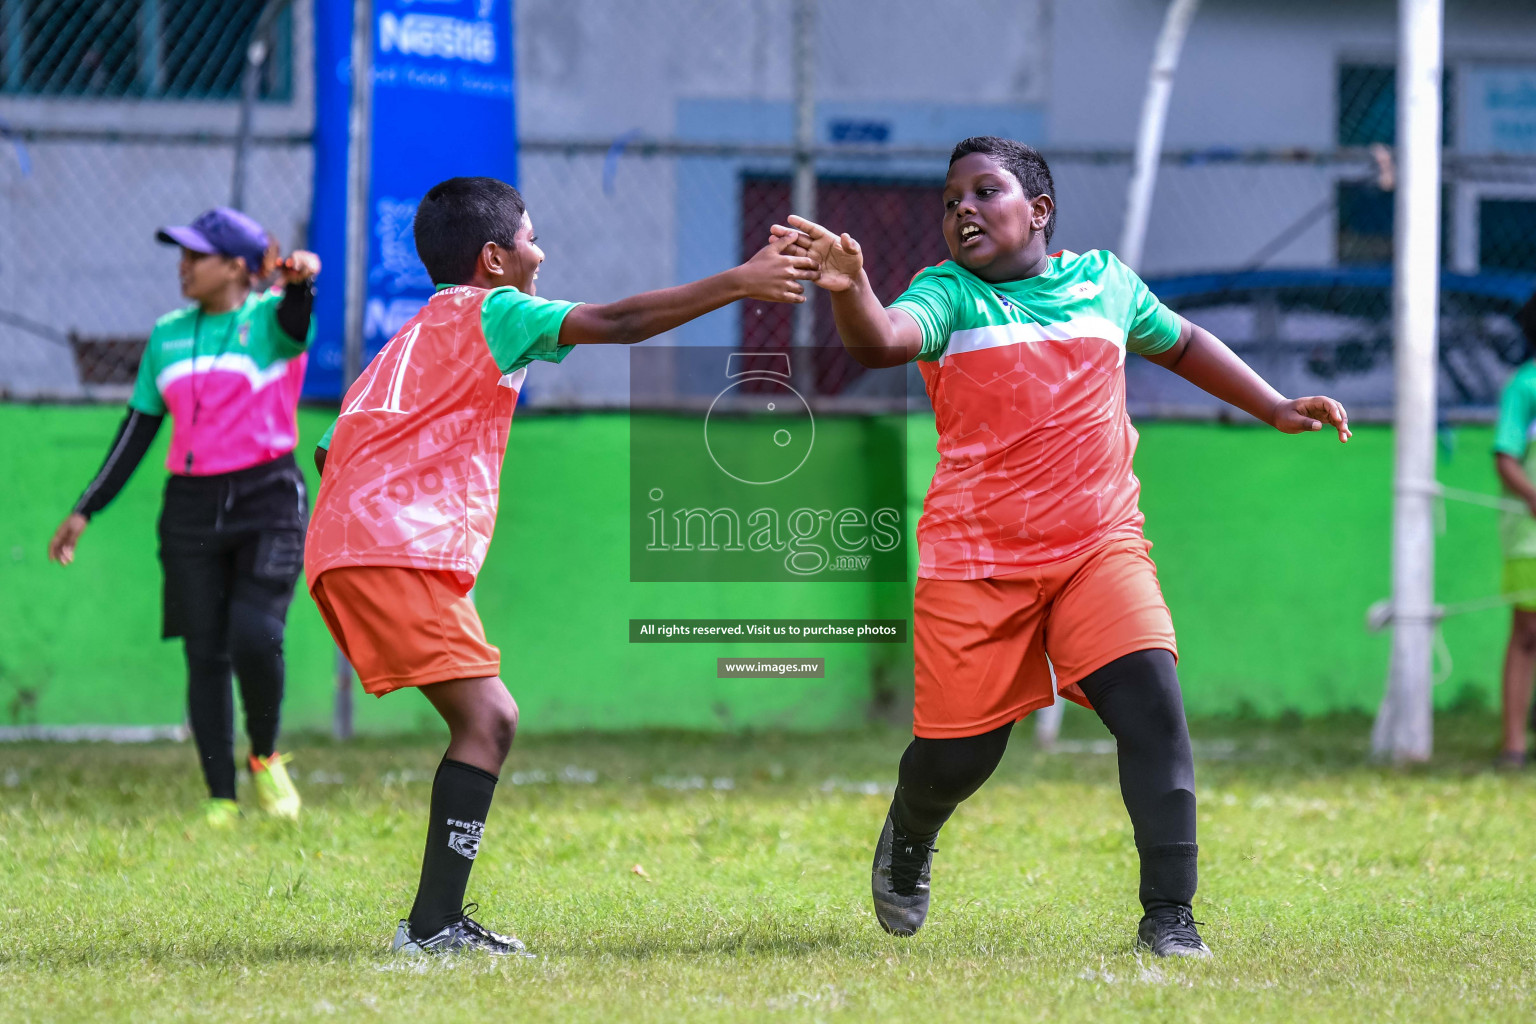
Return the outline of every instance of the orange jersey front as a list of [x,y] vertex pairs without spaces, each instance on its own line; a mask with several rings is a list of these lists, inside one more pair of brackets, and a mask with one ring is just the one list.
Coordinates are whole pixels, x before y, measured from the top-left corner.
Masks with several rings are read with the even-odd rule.
[[1009,575],[1075,558],[1110,540],[1140,538],[1139,484],[1132,469],[1137,436],[1125,410],[1125,353],[1155,354],[1172,348],[1181,333],[1178,317],[1154,298],[1143,282],[1110,253],[1053,254],[1044,274],[1016,281],[989,283],[949,261],[921,272],[892,307],[910,314],[924,333],[919,365],[935,412],[939,459],[917,531],[921,579],[969,580]]
[[536,359],[559,361],[570,349],[558,344],[559,326],[572,304],[539,299],[508,288],[493,289],[446,286],[386,345],[346,394],[340,416],[327,437],[328,454],[306,544],[305,567],[310,586],[328,569],[358,566],[392,566],[451,572],[471,582],[483,565],[495,526],[501,474],[511,420],[529,362]]

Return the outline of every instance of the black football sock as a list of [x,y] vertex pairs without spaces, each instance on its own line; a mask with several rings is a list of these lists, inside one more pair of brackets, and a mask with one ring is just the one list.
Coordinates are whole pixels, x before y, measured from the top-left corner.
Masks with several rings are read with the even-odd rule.
[[1192,903],[1197,884],[1196,806],[1192,753],[1173,656],[1165,650],[1147,650],[1129,654],[1092,673],[1078,685],[1116,739],[1122,795],[1130,817],[1141,862],[1140,898],[1145,910]]
[[913,837],[927,839],[935,835],[960,803],[971,795],[990,777],[1002,758],[1012,727],[1011,723],[987,733],[970,737],[947,739],[914,738],[901,758],[898,782],[890,813],[896,827]]
[[1139,848],[1140,864],[1139,898],[1145,910],[1150,911],[1169,906],[1191,906],[1198,882],[1198,849],[1195,843],[1189,842]]
[[418,891],[409,917],[412,933],[421,938],[429,937],[459,918],[473,862],[478,852],[486,816],[492,801],[498,777],[477,767],[445,758],[440,764],[435,777],[431,799],[431,814]]

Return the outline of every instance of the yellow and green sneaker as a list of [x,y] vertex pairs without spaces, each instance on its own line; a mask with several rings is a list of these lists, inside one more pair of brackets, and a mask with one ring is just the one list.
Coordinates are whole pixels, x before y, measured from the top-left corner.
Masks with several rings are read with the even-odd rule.
[[250,757],[250,769],[258,802],[263,811],[273,816],[294,820],[298,819],[301,803],[300,798],[285,766],[290,759],[289,755],[275,753],[266,758]]
[[241,811],[236,801],[222,798],[208,798],[201,803],[205,824],[211,828],[222,830],[232,828],[241,816]]

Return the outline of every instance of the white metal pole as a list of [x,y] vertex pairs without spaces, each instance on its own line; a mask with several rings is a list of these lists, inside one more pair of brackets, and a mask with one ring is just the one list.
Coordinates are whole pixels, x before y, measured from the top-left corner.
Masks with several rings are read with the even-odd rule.
[[[794,40],[793,47],[795,107],[795,155],[791,205],[793,213],[810,220],[816,219],[815,119],[816,6],[819,0],[795,0],[793,23]],[[814,335],[814,316],[813,301],[816,290],[807,285],[807,301],[795,310],[792,344],[798,386],[803,393],[814,393],[816,385],[813,357]]]
[[1036,710],[1032,716],[1035,721],[1035,736],[1037,744],[1043,749],[1048,751],[1052,749],[1058,740],[1065,707],[1065,699],[1058,695],[1052,705]]
[[[372,38],[372,0],[354,0],[351,57],[351,100],[349,109],[346,230],[343,396],[361,372],[363,355],[369,231],[369,197],[371,172]],[[339,740],[351,737],[353,730],[353,692],[351,667],[338,648],[336,659],[336,687],[333,714],[333,733]]]
[[1143,105],[1127,199],[1127,209],[1118,256],[1131,269],[1140,269],[1172,87],[1185,37],[1201,0],[1171,0],[1156,46]]
[[1427,760],[1432,751],[1432,675],[1434,620],[1434,517],[1432,484],[1436,473],[1435,445],[1441,165],[1443,0],[1399,0],[1399,51],[1397,77],[1398,180],[1395,201],[1393,321],[1395,341],[1395,463],[1392,562],[1393,641],[1387,691],[1373,734],[1373,751],[1398,762]]
[[368,210],[371,175],[372,33],[372,0],[354,0],[351,57],[351,100],[349,109],[346,230],[346,245],[343,391],[351,385],[362,370],[363,334],[369,249]]
[[267,41],[259,35],[260,25],[246,49],[246,61],[242,76],[242,92],[237,131],[230,205],[233,209],[244,210],[249,157],[253,133],[254,109],[259,89],[260,70],[267,57]]

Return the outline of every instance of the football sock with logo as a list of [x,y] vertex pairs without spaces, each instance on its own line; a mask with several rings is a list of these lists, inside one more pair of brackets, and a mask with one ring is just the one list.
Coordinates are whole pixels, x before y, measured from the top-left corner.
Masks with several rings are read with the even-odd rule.
[[1140,900],[1147,911],[1169,906],[1190,905],[1197,887],[1196,805],[1192,753],[1174,661],[1169,651],[1153,649],[1136,652],[1117,659],[1081,681],[1079,685],[1116,740],[1122,796],[1132,822],[1141,864]]
[[975,792],[993,773],[1005,752],[1012,725],[1008,724],[978,736],[944,739],[914,738],[901,758],[897,787],[890,812],[896,827],[913,837],[926,838],[937,833],[959,804]]
[[436,772],[431,799],[431,816],[418,891],[409,917],[412,933],[421,938],[430,937],[460,917],[470,873],[478,851],[485,819],[492,801],[498,777],[477,767],[445,758]]

